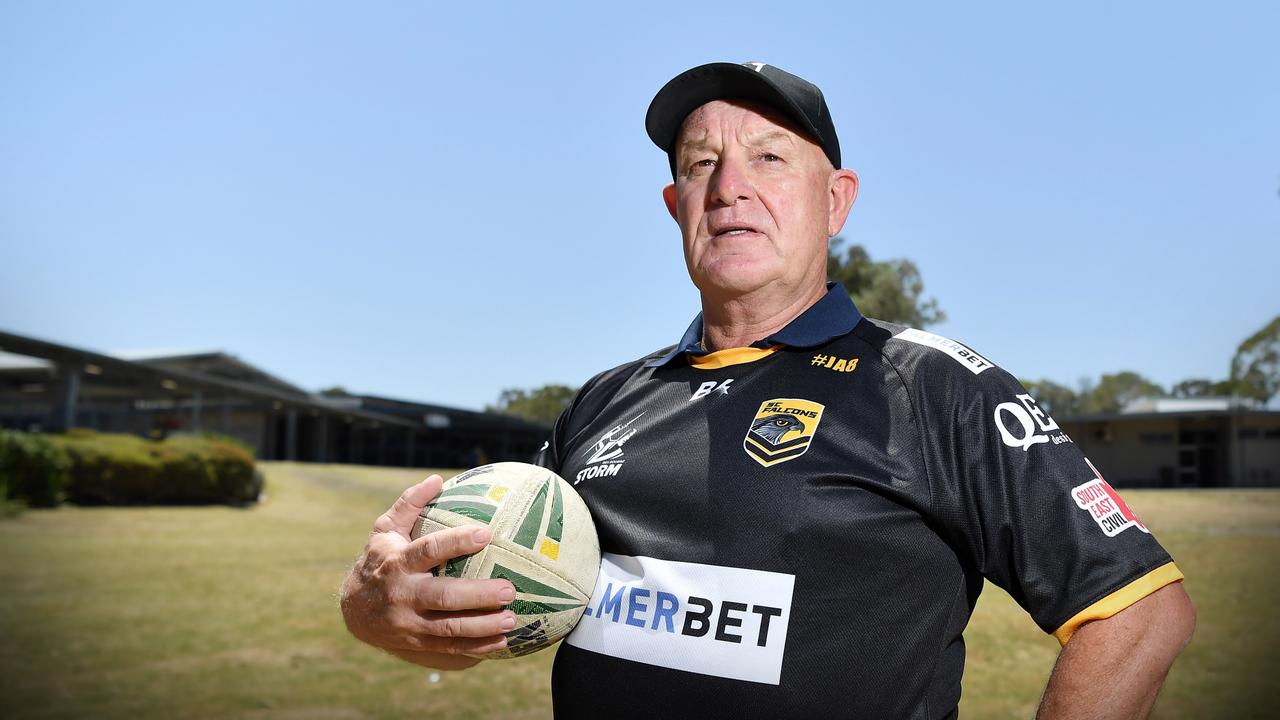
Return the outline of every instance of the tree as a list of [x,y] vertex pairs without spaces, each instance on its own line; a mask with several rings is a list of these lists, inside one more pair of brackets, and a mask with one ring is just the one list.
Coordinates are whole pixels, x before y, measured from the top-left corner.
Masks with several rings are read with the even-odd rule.
[[1086,413],[1113,413],[1118,412],[1131,402],[1140,398],[1165,395],[1164,389],[1159,385],[1132,371],[1102,375],[1099,381],[1088,393],[1081,396],[1080,411]]
[[508,388],[501,391],[497,405],[486,406],[487,411],[518,417],[540,424],[551,425],[568,404],[576,393],[576,389],[565,385],[549,384],[531,390]]
[[1080,398],[1075,391],[1066,386],[1058,384],[1046,379],[1040,380],[1021,380],[1023,385],[1045,412],[1057,417],[1069,416],[1079,413]]
[[341,398],[350,397],[353,395],[341,385],[337,385],[322,389],[318,391],[319,396]]
[[1280,314],[1240,344],[1232,361],[1229,381],[1238,394],[1252,398],[1265,406],[1280,390]]
[[1178,398],[1197,398],[1212,397],[1218,394],[1223,383],[1210,380],[1206,378],[1190,378],[1175,384],[1171,389],[1171,396]]
[[922,302],[923,283],[919,270],[912,261],[904,259],[893,259],[885,261],[873,261],[861,244],[847,243],[841,236],[833,237],[828,249],[828,277],[846,288],[861,312],[867,316],[918,327],[944,322],[945,315],[934,298]]

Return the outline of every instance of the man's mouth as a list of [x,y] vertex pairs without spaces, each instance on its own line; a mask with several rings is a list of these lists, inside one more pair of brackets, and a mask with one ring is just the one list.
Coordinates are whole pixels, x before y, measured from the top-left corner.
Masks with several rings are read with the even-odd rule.
[[719,227],[713,230],[713,236],[717,237],[726,236],[733,236],[759,232],[755,228],[745,225],[732,224]]

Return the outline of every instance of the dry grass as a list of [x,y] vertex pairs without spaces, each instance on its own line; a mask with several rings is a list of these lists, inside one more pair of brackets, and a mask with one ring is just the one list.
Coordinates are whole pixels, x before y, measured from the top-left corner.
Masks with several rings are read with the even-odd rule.
[[[1128,491],[1123,495],[1173,557],[1187,577],[1185,586],[1197,607],[1197,630],[1191,644],[1175,663],[1153,714],[1154,718],[1273,718],[1280,701],[1280,618],[1274,609],[1280,592],[1280,492],[1264,490],[1238,491]],[[961,716],[984,718],[1031,718],[1058,650],[1057,641],[1040,633],[1006,593],[988,584],[967,632],[968,659]]]
[[[0,638],[0,692],[6,717],[392,718],[549,718],[549,652],[430,679],[430,673],[384,656],[347,637],[338,614],[334,592],[373,520],[404,487],[425,475],[423,471],[266,463],[268,500],[255,508],[62,509],[26,513],[0,522]],[[1251,491],[1190,493],[1130,492],[1128,498],[1178,560],[1200,612],[1196,639],[1175,667],[1155,715],[1161,718],[1263,717],[1277,702],[1277,571],[1280,567],[1280,492]],[[1030,717],[1057,649],[1003,593],[989,587],[968,632],[970,656],[961,714],[975,718]]]

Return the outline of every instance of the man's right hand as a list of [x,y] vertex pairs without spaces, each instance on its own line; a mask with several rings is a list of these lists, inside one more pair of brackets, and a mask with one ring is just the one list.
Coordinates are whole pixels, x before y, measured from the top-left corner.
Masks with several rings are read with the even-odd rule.
[[505,633],[515,627],[515,614],[503,608],[514,599],[514,586],[506,580],[476,580],[434,576],[432,570],[452,558],[477,552],[490,542],[489,528],[469,525],[430,533],[410,541],[410,532],[422,509],[440,492],[443,480],[437,474],[405,490],[392,507],[375,522],[367,544],[341,588],[341,610],[348,629],[356,638],[413,663],[446,670],[470,668],[481,660],[477,656],[506,647]]

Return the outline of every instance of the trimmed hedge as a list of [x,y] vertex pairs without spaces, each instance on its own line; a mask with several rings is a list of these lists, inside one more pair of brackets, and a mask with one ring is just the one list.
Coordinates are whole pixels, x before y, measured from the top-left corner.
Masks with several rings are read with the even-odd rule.
[[[73,430],[64,435],[41,435],[0,431],[0,454],[0,477],[10,475],[9,466],[21,469],[9,483],[9,495],[36,504],[57,504],[55,498],[86,505],[195,504],[253,502],[262,489],[261,475],[255,471],[252,454],[241,444],[221,438],[175,436],[158,443],[130,435],[97,433],[85,430]],[[30,489],[42,482],[43,495]],[[14,492],[20,486],[26,494]]]
[[0,495],[36,507],[53,507],[63,501],[71,475],[71,460],[61,445],[55,442],[47,435],[0,430]]

